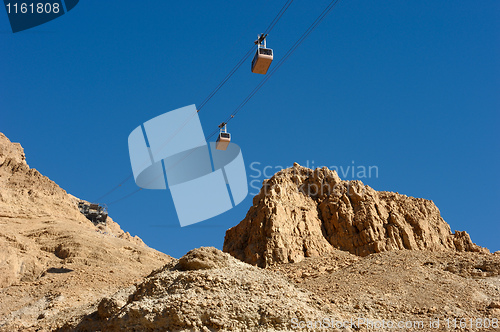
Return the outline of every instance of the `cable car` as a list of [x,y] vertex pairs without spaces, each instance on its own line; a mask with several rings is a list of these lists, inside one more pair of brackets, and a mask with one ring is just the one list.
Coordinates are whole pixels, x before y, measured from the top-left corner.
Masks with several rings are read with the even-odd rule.
[[226,123],[221,123],[223,124],[219,125],[220,131],[219,135],[216,141],[216,149],[221,150],[226,150],[230,142],[231,138],[231,137],[230,133],[227,133]]
[[259,74],[266,74],[272,62],[273,58],[273,50],[266,47],[266,40],[267,34],[260,34],[255,42],[257,46],[257,50],[252,61],[251,68],[251,72]]
[[91,203],[86,202],[82,200],[78,202],[78,206],[81,213],[85,215],[95,226],[101,223],[105,224],[108,216],[107,207],[105,204]]

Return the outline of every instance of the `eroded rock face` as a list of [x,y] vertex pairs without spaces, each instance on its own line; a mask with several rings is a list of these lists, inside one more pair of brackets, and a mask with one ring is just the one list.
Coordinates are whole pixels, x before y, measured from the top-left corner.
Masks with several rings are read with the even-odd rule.
[[319,317],[341,318],[333,312],[329,311],[327,303],[315,297],[309,292],[296,287],[283,277],[270,271],[257,268],[239,261],[229,255],[211,247],[192,250],[177,262],[173,262],[153,273],[134,288],[130,288],[128,298],[122,291],[110,298],[103,299],[98,307],[97,315],[92,314],[82,320],[76,325],[67,325],[60,331],[94,331],[98,330],[107,331],[241,331],[245,330],[260,331],[289,330],[292,319],[305,320],[313,320]]
[[324,255],[336,248],[361,256],[377,252],[406,249],[415,250],[429,249],[434,250],[480,251],[487,250],[474,244],[466,232],[451,233],[450,226],[441,218],[439,210],[432,201],[389,192],[378,192],[359,181],[342,181],[335,171],[325,168],[313,170],[301,166],[295,163],[293,167],[276,173],[271,179],[265,181],[259,194],[254,197],[253,204],[244,220],[226,232],[224,244],[224,251],[245,262],[263,267],[276,263],[299,262],[305,257]]
[[[170,262],[172,258],[146,246],[139,238],[126,233],[109,217],[106,224],[96,226],[80,213],[77,204],[79,199],[69,194],[47,177],[28,166],[21,144],[12,142],[0,132],[0,331],[52,331],[71,317],[85,314],[92,303],[115,293],[118,289],[129,286],[152,271]],[[99,310],[103,316],[109,315],[125,302],[118,301],[105,303]]]
[[79,212],[76,206],[77,199],[73,197],[48,178],[39,173],[36,169],[30,168],[27,163],[23,148],[20,144],[11,142],[4,134],[0,133],[0,217],[17,218],[23,218],[44,217],[54,215],[77,218]]

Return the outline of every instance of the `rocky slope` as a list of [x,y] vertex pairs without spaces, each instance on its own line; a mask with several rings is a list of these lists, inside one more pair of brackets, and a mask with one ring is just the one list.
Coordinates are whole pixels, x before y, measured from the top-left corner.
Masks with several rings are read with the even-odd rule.
[[415,250],[447,250],[481,252],[487,250],[474,244],[466,232],[451,233],[450,226],[441,218],[439,210],[432,201],[389,192],[378,192],[358,181],[341,181],[336,172],[325,168],[313,170],[301,166],[295,163],[293,167],[276,173],[271,179],[265,181],[259,194],[254,197],[253,203],[244,220],[226,232],[224,243],[224,251],[245,262],[263,267],[278,263],[298,262],[307,257],[327,255],[335,248],[347,251],[360,256],[381,252],[406,249]]
[[260,269],[241,262],[215,248],[202,247],[189,252],[177,262],[170,263],[163,268],[153,273],[143,281],[108,298],[103,299],[95,312],[88,316],[69,323],[59,331],[94,331],[98,330],[109,331],[232,331],[249,330],[260,331],[289,330],[291,319],[312,320],[326,315],[341,320],[340,316],[331,311],[327,303],[306,290],[298,288],[289,282],[286,277],[282,277],[270,271]]
[[51,216],[55,215],[76,218],[80,217],[79,211],[75,209],[76,198],[68,194],[56,184],[46,177],[42,175],[35,169],[31,169],[26,162],[26,158],[23,149],[19,143],[11,143],[5,135],[0,132],[0,217],[5,218],[34,218]]
[[[214,248],[200,248],[191,251],[178,261],[172,262],[131,287],[125,288],[95,305],[92,314],[72,317],[59,331],[290,331],[300,330],[363,331],[385,331],[393,329],[372,327],[383,321],[393,324],[411,322],[412,326],[397,329],[404,331],[452,331],[454,322],[458,322],[458,330],[477,331],[499,331],[500,299],[500,253],[412,250],[389,251],[361,257],[336,249],[322,257],[309,257],[298,263],[278,264],[262,269],[242,262]],[[460,322],[472,320],[477,326],[459,329]],[[431,327],[439,318],[440,328]],[[340,328],[330,328],[334,324],[340,324]],[[314,328],[307,329],[309,323]]]
[[0,132],[0,330],[5,331],[45,329],[51,330],[79,311],[85,312],[91,304],[125,286],[129,286],[155,269],[172,260],[169,256],[147,247],[140,239],[122,231],[119,225],[109,218],[106,226],[96,227],[81,214],[77,208],[78,199],[68,194],[56,184],[36,170],[29,168],[22,147],[17,143],[12,143]]
[[[411,322],[424,322],[424,327],[396,329],[406,331],[500,331],[500,325],[492,326],[491,321],[500,319],[500,253],[494,254],[470,252],[415,250],[388,251],[361,257],[334,249],[330,254],[323,257],[309,257],[298,263],[280,264],[274,265],[268,269],[289,277],[297,286],[310,291],[330,305],[330,310],[338,313],[347,319],[357,321],[360,317],[374,321]],[[454,320],[459,321],[469,321],[479,319],[480,323],[477,328],[451,328]],[[430,321],[441,320],[440,329],[430,327]],[[389,331],[394,329],[371,328],[371,331]],[[370,330],[364,323],[358,328],[363,331]],[[479,325],[489,321],[490,325],[486,328]],[[451,326],[446,326],[446,319],[451,320]]]
[[[0,134],[0,331],[285,331],[308,330],[351,331],[395,330],[370,326],[382,322],[424,324],[396,330],[407,331],[492,331],[500,329],[500,252],[493,254],[473,244],[465,231],[452,233],[432,202],[393,193],[377,192],[357,181],[341,181],[336,173],[323,169],[313,171],[299,166],[278,173],[265,184],[245,219],[227,232],[224,248],[239,260],[214,248],[194,249],[177,261],[144,245],[140,239],[122,231],[119,225],[110,220],[106,226],[95,227],[76,209],[77,200],[47,178],[27,166],[22,148]],[[457,328],[446,326],[446,319],[459,323]],[[474,322],[472,327],[460,328],[461,321]],[[439,329],[429,326],[438,319],[441,323]]]

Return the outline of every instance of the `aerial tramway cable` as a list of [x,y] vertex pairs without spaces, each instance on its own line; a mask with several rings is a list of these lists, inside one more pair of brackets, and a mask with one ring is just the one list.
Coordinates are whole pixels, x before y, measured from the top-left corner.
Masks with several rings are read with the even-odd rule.
[[[252,46],[245,54],[240,60],[222,80],[209,94],[202,102],[196,111],[199,112],[207,104],[222,87],[233,75],[241,66],[242,64],[246,62],[249,56],[253,53],[254,47]],[[289,7],[294,0],[287,0],[276,16],[273,19],[267,28],[266,27],[265,33],[269,33],[273,29]],[[94,201],[98,201],[109,195],[121,187],[125,183],[133,177],[132,173],[125,178],[117,185]],[[164,142],[160,148],[162,148],[172,140],[185,126],[192,118],[197,113],[195,113],[190,117]],[[210,135],[213,136],[214,134]]]
[[264,77],[261,81],[254,89],[223,123],[226,124],[234,118],[235,116],[246,104],[273,75],[281,66],[294,52],[310,34],[329,13],[341,0],[332,0],[329,4],[318,17],[295,43],[287,52],[273,69],[271,69],[270,73]]
[[[294,52],[302,43],[323,20],[340,1],[341,0],[332,0],[316,19],[287,52],[274,68],[271,71],[266,77],[261,80],[261,81],[243,101],[231,114],[219,127],[226,124],[234,118],[235,116],[248,102],[282,65]],[[108,204],[109,205],[114,204],[129,197],[142,190],[141,188],[127,195]],[[206,141],[207,141],[220,131],[218,129],[213,131],[210,135],[206,137]],[[190,153],[183,158],[182,158],[168,169],[173,168],[189,156]]]
[[[118,199],[107,204],[109,206],[121,201],[137,193],[143,189],[144,188],[139,188],[134,191]],[[183,158],[181,158],[175,163],[165,170],[165,173],[169,170],[174,168],[175,167],[184,160],[195,151],[193,150],[185,155]],[[203,143],[207,141],[220,131],[217,129],[207,136],[204,141],[199,143]],[[149,182],[146,184],[148,185],[156,181],[161,177],[159,176],[158,176],[154,178]],[[164,176],[164,174],[161,175]]]
[[[198,113],[208,102],[233,75],[241,66],[242,64],[246,62],[249,57],[254,51],[253,45],[245,54],[240,60],[233,68],[223,79],[217,86],[205,99],[200,105],[198,109]],[[270,24],[265,30],[264,34],[269,34],[281,18],[293,1],[294,0],[288,0],[278,13]]]

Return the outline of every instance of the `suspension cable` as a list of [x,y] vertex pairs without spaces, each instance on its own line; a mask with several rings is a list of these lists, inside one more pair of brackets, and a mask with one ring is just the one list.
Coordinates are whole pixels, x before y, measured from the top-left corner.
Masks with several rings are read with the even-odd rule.
[[281,18],[293,1],[294,0],[288,0],[277,15],[276,16],[275,18],[266,29],[263,34],[265,35],[270,33],[277,23]]
[[[340,1],[341,0],[332,0],[329,4],[309,27],[293,45],[278,63],[271,71],[244,100],[222,124],[226,124],[234,118],[235,116],[243,107],[259,90],[272,76],[281,66],[294,52],[302,43],[323,20]],[[143,189],[141,188],[119,199],[108,204],[109,205],[116,203],[133,195]],[[193,150],[174,164],[170,166],[168,170],[176,166],[190,155],[195,150]],[[206,141],[213,137],[219,130],[219,129],[213,131],[210,135],[206,137]],[[156,181],[159,177],[159,176],[152,180],[152,181]]]
[[[198,109],[199,112],[208,102],[222,87],[233,75],[241,66],[242,64],[246,62],[250,55],[253,53],[254,47],[252,46],[245,54],[240,60],[233,68],[223,79],[211,93],[203,100]],[[275,26],[290,6],[293,0],[288,0],[283,6],[267,28],[264,33],[264,35],[269,33]]]
[[[165,169],[165,174],[162,173],[161,175],[157,176],[150,181],[145,185],[147,186],[158,180],[160,177],[164,177],[167,172],[175,167],[180,163],[183,161],[195,151],[195,149],[192,149],[192,150],[172,165],[167,169]],[[107,204],[109,206],[121,201],[132,196],[142,190],[144,188],[139,188],[134,191],[118,199]],[[202,143],[206,142],[214,136],[220,130],[218,129],[212,132],[212,133],[208,135]]]
[[[252,46],[232,69],[216,87],[202,102],[199,107],[197,111],[198,112],[207,104],[222,87],[247,60],[254,50],[254,46]],[[273,29],[289,7],[294,0],[288,0],[283,6],[278,13],[271,22],[269,26],[266,28],[265,33],[269,33]],[[125,183],[133,177],[132,173],[116,186],[95,200],[98,201],[109,195],[121,187]],[[187,124],[196,113],[195,113],[190,117],[161,145],[160,149],[170,142]]]
[[235,116],[250,100],[262,87],[276,72],[282,65],[294,52],[302,43],[330,12],[341,0],[332,0],[329,4],[323,11],[302,35],[287,52],[274,68],[272,68],[269,74],[264,78],[261,81],[247,97],[243,101],[231,114],[224,122],[226,124],[234,118]]

